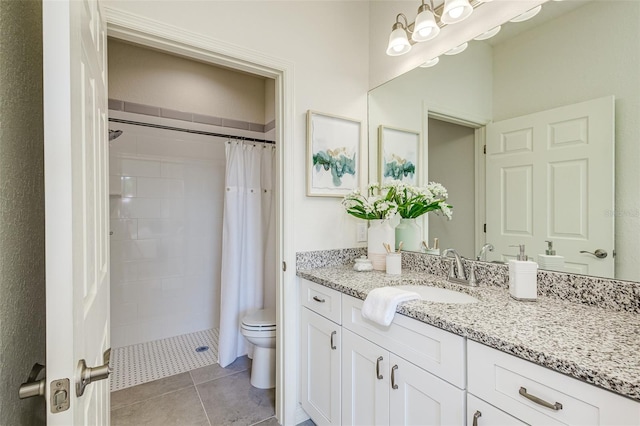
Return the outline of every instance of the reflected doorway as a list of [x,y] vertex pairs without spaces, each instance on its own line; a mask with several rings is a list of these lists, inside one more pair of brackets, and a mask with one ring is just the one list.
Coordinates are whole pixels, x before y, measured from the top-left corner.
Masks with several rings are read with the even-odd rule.
[[440,249],[453,248],[462,256],[471,259],[475,259],[475,250],[474,237],[476,233],[476,225],[475,148],[475,129],[470,127],[443,121],[429,117],[428,122],[428,181],[441,183],[447,188],[449,195],[448,201],[453,207],[453,217],[450,222],[444,216],[433,214],[429,215],[428,235],[430,240],[428,245],[433,246],[433,239],[438,237]]

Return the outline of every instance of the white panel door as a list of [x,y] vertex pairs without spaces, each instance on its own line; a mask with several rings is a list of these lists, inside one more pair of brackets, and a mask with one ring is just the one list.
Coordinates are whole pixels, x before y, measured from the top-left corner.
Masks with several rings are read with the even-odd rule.
[[329,320],[305,308],[301,308],[300,322],[301,332],[301,403],[303,408],[317,425],[339,425],[341,409],[340,383],[341,373],[340,355],[341,339],[341,327]]
[[[109,425],[109,390],[108,379],[88,384],[82,396],[77,396],[76,384],[79,380],[78,362],[84,359],[89,367],[103,365],[103,353],[109,348],[109,281],[108,196],[107,179],[108,169],[106,45],[106,25],[97,2],[90,0],[43,0],[43,37],[46,255],[46,330],[47,422],[49,426],[64,425]],[[59,379],[70,379],[69,410],[54,413],[57,404],[52,405],[50,385]]]
[[[513,259],[519,250],[509,245],[525,244],[530,259],[536,261],[538,254],[543,254],[546,247],[545,240],[551,240],[558,255],[565,256],[565,272],[614,277],[614,98],[611,96],[493,123],[487,126],[486,191],[487,242],[492,243],[503,260]],[[579,251],[594,252],[603,248],[608,254],[606,258],[599,258]]]
[[391,385],[390,398],[390,425],[465,425],[465,410],[466,394],[464,390],[459,389],[396,355],[391,353],[390,358],[391,369],[390,374]]
[[343,328],[342,345],[342,425],[357,425],[368,426],[389,424],[389,393],[390,389],[389,364],[389,352],[377,345]]

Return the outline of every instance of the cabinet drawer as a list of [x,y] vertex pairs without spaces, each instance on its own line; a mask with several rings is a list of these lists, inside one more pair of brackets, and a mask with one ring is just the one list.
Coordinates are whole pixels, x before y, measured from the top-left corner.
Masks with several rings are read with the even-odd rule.
[[300,281],[300,304],[340,325],[341,323],[341,293],[337,291],[302,278]]
[[497,425],[506,426],[526,426],[526,424],[504,412],[474,396],[468,393],[467,396],[467,426],[493,426]]
[[[469,340],[468,345],[468,391],[528,424],[623,425],[640,425],[640,403],[634,401],[532,363]],[[555,409],[543,406],[542,401],[554,405],[558,404]],[[526,394],[539,399],[538,403],[526,397]]]
[[383,347],[387,348],[399,356],[439,377],[461,389],[465,389],[466,381],[465,342],[464,338],[405,316],[396,314],[393,322],[388,328],[362,318],[361,311],[363,301],[347,295],[343,295],[342,304],[344,327]]

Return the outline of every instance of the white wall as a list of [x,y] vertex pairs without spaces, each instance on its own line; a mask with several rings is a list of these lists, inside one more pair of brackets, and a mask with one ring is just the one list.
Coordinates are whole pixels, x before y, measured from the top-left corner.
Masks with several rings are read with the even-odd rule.
[[[586,5],[495,47],[494,52],[494,120],[499,120],[609,95],[616,97],[616,174],[615,178],[616,186],[616,279],[640,280],[640,265],[637,261],[637,255],[640,250],[640,197],[638,191],[640,180],[640,169],[637,164],[640,157],[640,29],[640,3],[628,1],[598,1]],[[611,210],[613,206],[602,206],[602,212]],[[603,31],[594,31],[595,27],[600,27],[604,24]]]
[[256,51],[256,55],[267,55],[294,63],[295,115],[295,144],[294,148],[295,168],[286,172],[287,178],[294,179],[294,205],[296,221],[294,225],[295,251],[352,247],[356,246],[356,222],[345,214],[338,198],[306,198],[306,166],[305,162],[306,142],[306,111],[311,109],[361,120],[366,124],[369,62],[368,58],[369,2],[285,1],[243,1],[239,2],[171,1],[105,1],[107,7],[135,14],[208,37],[227,42]]
[[108,58],[109,98],[180,111],[255,123],[265,124],[265,78],[209,65],[203,63],[112,39],[108,40]]
[[42,101],[42,3],[38,1],[0,1],[0,133],[0,401],[0,425],[37,425],[46,423],[46,408],[44,398],[18,399],[19,387],[27,378],[34,363],[45,363],[45,322],[44,203]]
[[[112,347],[118,347],[218,327],[220,299],[220,271],[225,164],[225,140],[220,138],[111,122],[110,128],[123,130],[123,134],[110,145],[110,192],[121,194],[110,196],[111,232],[111,303]],[[117,112],[119,118],[146,121],[144,117]],[[157,118],[153,121],[175,126],[175,121]]]

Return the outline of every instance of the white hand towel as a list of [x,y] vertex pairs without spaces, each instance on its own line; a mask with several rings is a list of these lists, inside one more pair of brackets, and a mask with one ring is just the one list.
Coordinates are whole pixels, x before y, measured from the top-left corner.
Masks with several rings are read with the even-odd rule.
[[398,304],[404,302],[421,298],[417,293],[392,287],[377,288],[369,292],[362,306],[362,316],[365,318],[384,326],[389,326],[393,319]]

